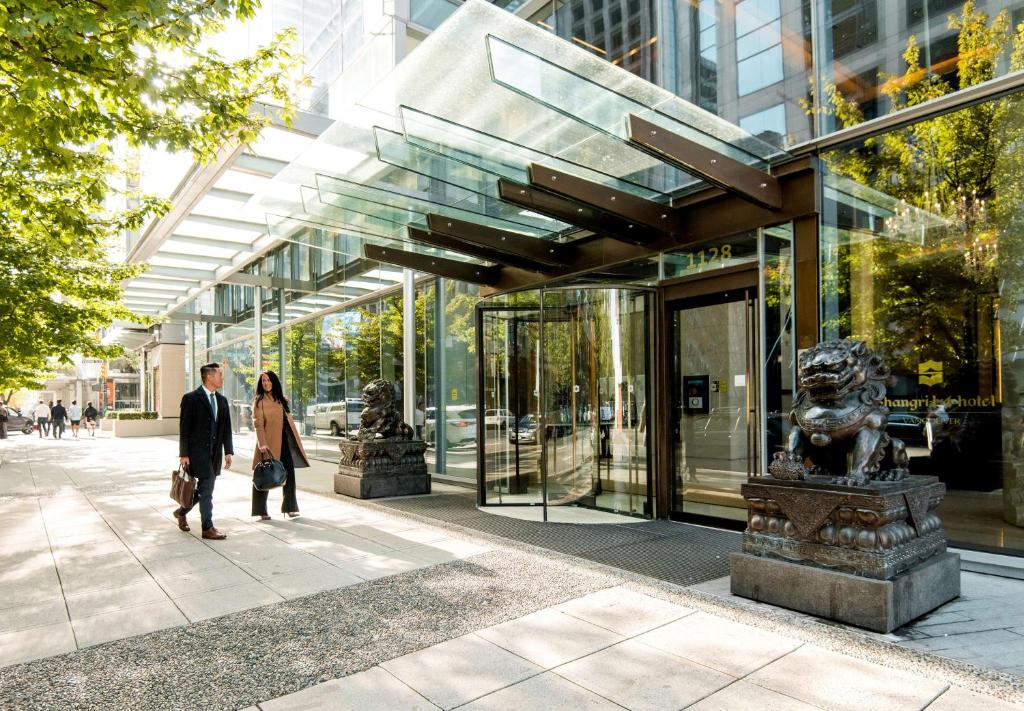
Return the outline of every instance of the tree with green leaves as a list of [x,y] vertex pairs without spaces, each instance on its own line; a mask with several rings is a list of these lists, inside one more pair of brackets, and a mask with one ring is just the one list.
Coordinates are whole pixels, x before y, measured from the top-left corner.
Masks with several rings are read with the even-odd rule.
[[209,38],[230,22],[252,19],[258,6],[253,0],[9,0],[0,4],[0,285],[0,385],[17,387],[39,381],[48,372],[47,357],[66,363],[72,354],[110,358],[118,349],[101,345],[97,332],[117,319],[141,321],[122,306],[120,284],[140,269],[108,261],[109,250],[126,230],[139,229],[149,217],[159,216],[170,206],[164,201],[115,186],[134,184],[131,154],[143,147],[190,152],[198,162],[209,161],[225,142],[252,142],[268,120],[265,113],[253,110],[262,102],[279,105],[285,121],[293,113],[298,60],[289,50],[290,34],[284,33],[248,57],[230,60],[207,46]]
[[[826,334],[866,339],[883,353],[895,370],[914,377],[918,363],[931,359],[945,364],[946,382],[960,393],[993,394],[998,386],[993,367],[1000,344],[997,332],[999,308],[1014,310],[1024,290],[1020,274],[1024,222],[1019,207],[1024,181],[1020,149],[1024,142],[1023,100],[1019,94],[965,108],[822,155],[829,171],[898,200],[898,210],[871,239],[864,239],[865,228],[877,232],[879,227],[842,229],[831,264],[823,272],[823,291],[850,305],[826,315]],[[947,19],[949,28],[957,31],[958,53],[956,76],[960,89],[992,79],[1006,67],[1012,71],[1024,68],[1024,25],[1011,29],[1006,9],[991,18],[971,0]],[[879,84],[893,112],[954,92],[951,82],[922,65],[917,37],[910,36],[903,57],[907,69],[900,75],[880,75]],[[825,107],[844,128],[864,120],[859,106],[831,85],[824,87]],[[1017,347],[1008,341],[1020,335],[1004,328],[1002,346],[1004,353]]]

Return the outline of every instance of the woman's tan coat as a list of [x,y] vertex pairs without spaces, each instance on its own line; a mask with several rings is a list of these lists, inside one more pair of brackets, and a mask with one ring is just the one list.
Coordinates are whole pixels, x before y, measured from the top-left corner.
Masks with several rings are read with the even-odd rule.
[[303,447],[302,442],[290,413],[286,413],[283,406],[268,394],[260,400],[254,402],[253,409],[253,417],[257,438],[257,442],[252,465],[253,469],[259,463],[260,457],[259,445],[264,445],[269,447],[274,459],[281,459],[284,422],[286,418],[302,460],[293,462],[296,467],[309,467],[308,458]]

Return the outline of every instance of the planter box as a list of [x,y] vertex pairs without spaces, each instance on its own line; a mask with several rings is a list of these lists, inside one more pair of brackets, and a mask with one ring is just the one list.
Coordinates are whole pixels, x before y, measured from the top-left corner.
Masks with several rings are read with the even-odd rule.
[[111,420],[113,436],[118,437],[140,437],[176,434],[178,430],[178,419],[158,419],[154,420]]

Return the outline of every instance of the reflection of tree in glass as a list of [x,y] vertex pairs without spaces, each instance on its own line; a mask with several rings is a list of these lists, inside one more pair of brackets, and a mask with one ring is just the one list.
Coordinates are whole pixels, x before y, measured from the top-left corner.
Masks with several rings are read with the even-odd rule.
[[[917,363],[929,359],[944,362],[960,392],[993,393],[999,303],[1015,309],[1021,292],[1020,272],[1022,219],[1018,204],[1024,187],[1021,149],[1024,137],[1021,97],[1016,95],[970,107],[867,140],[853,148],[834,151],[823,156],[830,172],[900,200],[883,221],[852,206],[853,215],[842,229],[833,269],[823,272],[823,292],[838,295],[842,307],[824,325],[827,334],[867,338],[898,372],[915,373]],[[958,31],[957,80],[961,89],[993,78],[1004,60],[1012,70],[1024,69],[1024,24],[1011,31],[1006,10],[992,18],[968,1],[959,16],[949,16],[949,27]],[[882,75],[881,89],[893,112],[950,93],[955,87],[921,64],[917,38],[910,36],[903,57],[907,66],[903,75]],[[826,107],[844,127],[860,123],[864,117],[858,105],[832,85],[825,87]]]

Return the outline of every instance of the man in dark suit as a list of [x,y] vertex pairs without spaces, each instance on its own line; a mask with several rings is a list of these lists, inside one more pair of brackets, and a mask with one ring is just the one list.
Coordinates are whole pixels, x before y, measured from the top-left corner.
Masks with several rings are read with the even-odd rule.
[[[197,477],[196,498],[199,504],[202,523],[202,535],[204,539],[221,540],[227,537],[213,526],[212,498],[215,481],[221,470],[223,453],[223,462],[228,469],[232,466],[233,446],[229,407],[226,398],[217,392],[223,385],[223,374],[218,363],[211,363],[201,367],[200,372],[203,384],[197,389],[184,395],[182,399],[179,426],[179,452],[181,465],[188,466],[192,475]],[[174,515],[181,530],[189,531],[186,516],[193,506],[175,510]]]

